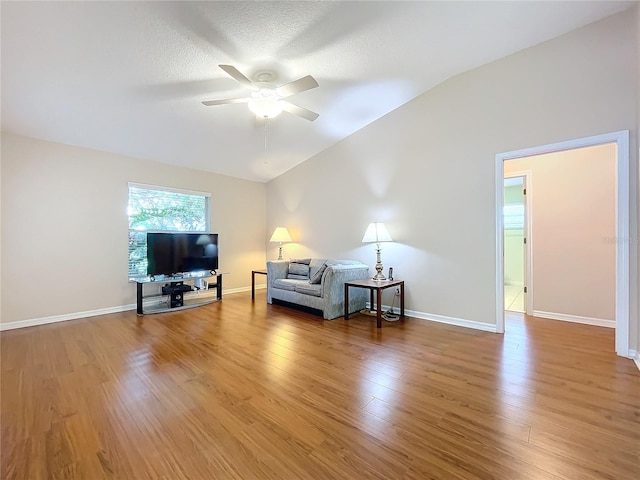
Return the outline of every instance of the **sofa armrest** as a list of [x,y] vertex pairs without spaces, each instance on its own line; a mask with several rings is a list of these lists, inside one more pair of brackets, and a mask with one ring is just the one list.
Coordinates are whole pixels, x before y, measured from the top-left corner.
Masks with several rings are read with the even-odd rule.
[[288,274],[288,270],[289,262],[285,260],[280,261],[267,261],[267,303],[272,304],[272,294],[273,282],[278,279],[286,279]]
[[267,261],[267,277],[269,282],[276,279],[283,279],[287,278],[289,262],[285,260],[280,261]]
[[328,267],[322,279],[323,293],[323,297],[331,296],[335,298],[340,298],[344,295],[340,295],[343,291],[345,282],[368,277],[369,267],[363,264],[355,264],[351,265],[332,265]]
[[[326,270],[322,280],[322,291],[323,296],[326,300],[326,305],[324,311],[324,318],[331,319],[343,315],[344,311],[344,284],[348,281],[366,278],[369,276],[369,267],[363,264],[341,264],[339,265],[331,265]],[[366,301],[366,292],[362,291],[350,296],[349,312],[352,312],[364,308]]]

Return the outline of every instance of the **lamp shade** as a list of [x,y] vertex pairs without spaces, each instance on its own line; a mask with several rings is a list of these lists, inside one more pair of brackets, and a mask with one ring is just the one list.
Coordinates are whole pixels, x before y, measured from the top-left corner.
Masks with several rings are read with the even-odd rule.
[[291,242],[292,240],[286,227],[277,227],[272,235],[270,239],[270,242],[281,242],[279,243],[287,242]]
[[362,240],[363,243],[380,242],[388,242],[393,240],[382,222],[375,222],[369,224],[365,233]]

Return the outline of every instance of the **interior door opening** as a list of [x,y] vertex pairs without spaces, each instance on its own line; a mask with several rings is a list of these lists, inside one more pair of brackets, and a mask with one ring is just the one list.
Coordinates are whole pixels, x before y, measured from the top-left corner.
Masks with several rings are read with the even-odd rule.
[[[551,222],[538,220],[541,216],[535,201],[529,197],[527,211],[531,218],[528,224],[535,234],[527,240],[531,267],[525,276],[528,289],[525,301],[525,310],[531,309],[531,315],[568,321],[615,327],[615,350],[618,355],[628,357],[633,353],[629,347],[630,335],[629,306],[630,301],[629,242],[615,240],[628,238],[630,225],[629,198],[629,131],[621,131],[498,154],[495,167],[496,205],[496,333],[505,333],[505,269],[504,248],[505,198],[504,183],[506,162],[534,157],[534,162],[544,156],[563,155],[582,149],[595,151],[610,148],[608,181],[609,187],[606,200],[600,200],[602,178],[587,175],[589,168],[586,163],[579,163],[563,173],[550,174],[546,177],[560,184],[561,195],[551,199],[547,207],[556,214]],[[604,204],[608,213],[602,216],[609,225],[594,231],[595,211]],[[533,172],[531,178],[538,193],[548,190],[538,179],[538,174]],[[546,246],[534,238],[536,231],[549,233]],[[556,273],[546,276],[550,281],[540,282],[542,268],[550,268]],[[606,301],[593,301],[599,291],[606,291]],[[565,194],[570,188],[575,192],[582,191],[582,197]],[[546,257],[538,253],[541,247],[547,248]],[[528,169],[521,164],[515,166],[523,170]],[[583,147],[598,147],[589,150]],[[535,291],[535,300],[530,294]]]
[[527,269],[526,254],[526,217],[526,175],[511,174],[504,177],[504,206],[503,210],[504,226],[503,230],[504,252],[504,309],[513,312],[526,313],[525,302],[527,286],[525,273]]

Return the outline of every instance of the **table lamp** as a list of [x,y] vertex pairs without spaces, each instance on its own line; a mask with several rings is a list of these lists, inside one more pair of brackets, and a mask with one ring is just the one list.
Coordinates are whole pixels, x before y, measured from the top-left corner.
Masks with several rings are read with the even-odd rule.
[[376,273],[372,280],[379,281],[387,280],[383,273],[383,266],[381,260],[381,252],[380,243],[392,241],[393,240],[382,222],[375,222],[369,224],[362,240],[363,243],[370,243],[375,242],[376,246],[377,262],[375,267]]
[[286,227],[277,227],[271,237],[269,242],[275,243],[275,242],[279,243],[279,254],[277,260],[283,260],[282,251],[283,250],[282,243],[287,243],[292,241],[292,240]]

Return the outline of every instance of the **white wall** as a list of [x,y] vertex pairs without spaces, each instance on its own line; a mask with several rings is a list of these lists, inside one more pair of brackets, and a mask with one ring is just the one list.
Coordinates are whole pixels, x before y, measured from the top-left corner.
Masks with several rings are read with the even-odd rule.
[[224,289],[247,287],[250,282],[250,271],[265,264],[265,200],[266,188],[264,184],[102,152],[2,133],[2,201],[2,267],[1,278],[2,286],[1,323],[40,318],[135,304],[135,285],[127,281],[127,219],[128,181],[174,187],[211,193],[211,230],[220,234],[220,271],[232,273],[224,278]]
[[615,143],[534,156],[505,162],[504,166],[505,174],[523,171],[531,171],[531,184],[528,188],[529,213],[532,225],[532,266],[533,284],[530,291],[533,299],[533,311],[579,317],[586,317],[613,322],[615,318],[615,250],[616,148]]
[[[267,184],[268,230],[280,224],[290,228],[298,245],[289,246],[289,256],[351,257],[374,265],[373,248],[359,243],[367,223],[374,220],[384,221],[396,242],[383,247],[383,264],[396,266],[396,276],[407,281],[407,308],[415,311],[496,325],[494,160],[497,153],[609,132],[638,129],[636,12],[630,10],[453,78]],[[631,160],[637,180],[637,146],[633,138]],[[631,286],[634,308],[638,304],[637,284]],[[632,217],[637,220],[637,205],[633,206]]]

